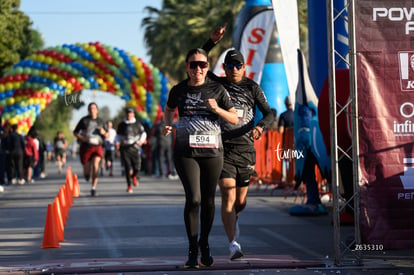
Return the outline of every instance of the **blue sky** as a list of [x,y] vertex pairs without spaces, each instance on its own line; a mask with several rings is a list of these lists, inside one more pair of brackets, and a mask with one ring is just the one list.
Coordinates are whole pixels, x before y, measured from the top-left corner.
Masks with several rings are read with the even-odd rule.
[[[122,49],[143,59],[146,64],[150,61],[150,57],[146,54],[147,50],[144,45],[143,36],[143,31],[141,24],[142,19],[148,15],[144,10],[145,7],[150,6],[160,9],[162,5],[162,0],[44,0],[21,0],[21,4],[20,8],[25,14],[29,16],[33,23],[33,28],[41,33],[45,42],[45,47],[49,47],[66,44],[94,42],[98,41],[105,44]],[[100,107],[107,106],[111,108],[111,115],[115,115],[119,109],[123,106],[124,101],[119,98],[108,93],[101,92],[95,93],[95,97],[91,92],[84,92],[84,97],[80,99],[86,103],[93,100],[97,102]],[[81,116],[86,115],[86,108],[83,108],[78,111],[74,112],[72,121],[77,122]]]

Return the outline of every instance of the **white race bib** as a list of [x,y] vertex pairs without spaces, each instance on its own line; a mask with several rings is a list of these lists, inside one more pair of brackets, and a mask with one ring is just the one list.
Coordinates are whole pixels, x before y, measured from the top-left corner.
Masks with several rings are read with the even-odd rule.
[[191,134],[189,137],[189,146],[192,148],[218,148],[219,143],[218,136],[215,134],[205,134],[199,133],[201,134]]
[[244,109],[240,109],[236,108],[238,118],[244,118],[244,113],[245,113]]
[[100,138],[95,136],[93,136],[89,138],[89,144],[95,145],[99,145],[100,143]]

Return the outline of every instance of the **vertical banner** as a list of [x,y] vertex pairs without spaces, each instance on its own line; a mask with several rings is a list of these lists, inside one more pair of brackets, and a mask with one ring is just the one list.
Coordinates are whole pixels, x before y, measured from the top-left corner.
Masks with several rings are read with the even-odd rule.
[[271,32],[268,28],[273,28],[274,22],[274,15],[272,10],[264,10],[251,18],[246,25],[240,40],[240,52],[245,56],[246,70],[246,75],[257,83],[260,83],[266,58]]
[[355,2],[358,100],[359,116],[359,128],[361,184],[361,195],[360,199],[361,213],[361,231],[363,243],[369,245],[373,248],[388,248],[393,249],[414,247],[414,167],[414,54],[412,38],[414,34],[414,9],[410,0],[360,0]]
[[289,95],[291,98],[292,102],[295,102],[295,95],[298,83],[298,74],[299,76],[297,51],[300,47],[298,9],[296,1],[276,0],[272,1],[273,9],[275,15],[277,28],[278,30],[280,43],[286,74],[289,91]]
[[[257,82],[263,90],[271,108],[275,108],[279,114],[285,110],[284,99],[289,93],[284,65],[275,20],[272,4],[270,0],[246,0],[245,5],[238,15],[236,19],[235,27],[233,33],[233,47],[239,50],[244,55],[246,64],[246,76]],[[262,115],[259,111],[255,121],[260,120]]]

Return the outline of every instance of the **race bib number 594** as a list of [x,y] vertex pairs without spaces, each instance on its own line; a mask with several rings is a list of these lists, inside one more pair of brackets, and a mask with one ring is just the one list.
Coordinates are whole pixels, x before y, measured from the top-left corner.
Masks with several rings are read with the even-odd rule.
[[194,134],[189,136],[189,144],[191,148],[218,148],[218,139],[216,135],[206,134]]

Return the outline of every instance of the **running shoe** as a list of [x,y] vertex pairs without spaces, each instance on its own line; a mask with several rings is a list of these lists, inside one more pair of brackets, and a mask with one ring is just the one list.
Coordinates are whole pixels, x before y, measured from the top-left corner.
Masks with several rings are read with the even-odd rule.
[[128,186],[127,191],[129,193],[133,193],[133,191],[132,186]]
[[200,259],[200,265],[205,267],[209,267],[213,265],[214,264],[214,260],[211,254],[208,243],[207,245],[206,245],[200,245],[201,258]]
[[136,188],[138,185],[137,177],[135,176],[133,176],[132,179],[133,184]]
[[17,183],[20,185],[24,185],[25,184],[25,180],[23,179],[19,179]]
[[186,263],[184,264],[184,268],[189,269],[187,268],[191,268],[198,269],[199,268],[198,259],[198,248],[194,249],[190,249],[189,252],[188,259]]
[[95,197],[96,195],[96,190],[95,189],[91,189],[91,191],[90,192],[92,197]]
[[235,241],[234,241],[229,244],[230,256],[230,260],[235,260],[240,258],[244,256],[243,252],[242,252],[240,244]]

